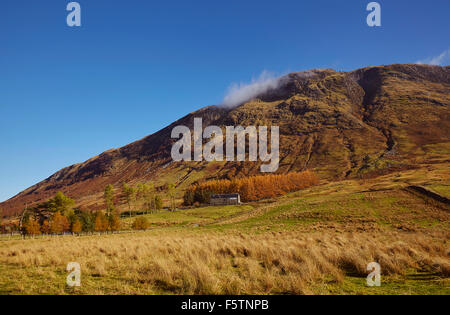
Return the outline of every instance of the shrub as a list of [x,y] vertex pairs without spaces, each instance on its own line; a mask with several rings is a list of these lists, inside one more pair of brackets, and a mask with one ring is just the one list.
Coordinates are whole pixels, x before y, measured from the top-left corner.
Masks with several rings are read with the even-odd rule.
[[147,219],[148,218],[143,217],[139,217],[135,219],[132,225],[132,228],[135,230],[144,230],[148,229],[150,225]]

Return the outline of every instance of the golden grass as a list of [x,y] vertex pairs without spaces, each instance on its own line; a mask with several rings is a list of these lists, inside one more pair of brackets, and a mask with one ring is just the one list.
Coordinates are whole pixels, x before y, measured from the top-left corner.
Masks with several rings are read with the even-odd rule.
[[[287,195],[280,198],[252,204],[244,209],[211,207],[148,215],[150,221],[171,223],[146,232],[83,237],[48,237],[36,239],[0,241],[0,294],[245,294],[446,294],[450,294],[450,214],[447,208],[403,190],[407,185],[446,185],[449,167],[446,163],[419,170],[409,170],[373,179],[334,182]],[[74,290],[67,287],[65,283],[67,262],[80,262],[82,269],[82,287]],[[380,263],[382,270],[382,288],[370,289],[365,286],[366,266],[373,261]]]
[[[346,275],[365,277],[367,264],[373,261],[380,263],[383,275],[402,275],[410,268],[432,272],[444,278],[450,276],[448,233],[436,232],[432,235],[398,232],[348,233],[336,235],[330,231],[310,235],[297,232],[285,232],[248,235],[237,232],[224,233],[214,232],[196,233],[183,230],[158,232],[154,231],[140,234],[85,237],[75,239],[71,237],[42,240],[13,241],[0,243],[0,266],[22,267],[22,273],[29,276],[30,285],[14,281],[15,293],[42,293],[42,288],[32,285],[32,277],[39,276],[48,281],[45,292],[59,292],[64,285],[65,277],[56,275],[66,275],[65,268],[68,262],[75,261],[81,263],[83,284],[80,293],[103,294],[107,293],[120,294],[169,293],[174,294],[300,294],[323,293],[323,286],[342,283]],[[0,278],[0,288],[8,276],[4,273]]]

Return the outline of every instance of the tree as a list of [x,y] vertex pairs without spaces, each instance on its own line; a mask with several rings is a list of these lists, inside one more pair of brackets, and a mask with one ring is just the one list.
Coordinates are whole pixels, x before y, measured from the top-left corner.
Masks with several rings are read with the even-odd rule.
[[155,210],[155,189],[153,183],[149,182],[145,184],[144,184],[142,188],[142,192],[144,201],[144,209],[143,209],[147,214],[149,210],[151,211]]
[[125,198],[126,203],[128,204],[130,218],[131,216],[131,206],[136,200],[136,190],[125,183],[123,183],[122,190],[123,194]]
[[188,188],[185,192],[183,198],[183,205],[188,206],[193,205],[195,201],[195,189],[192,187],[188,187]]
[[66,196],[62,192],[58,192],[54,197],[50,199],[31,208],[26,207],[19,222],[22,231],[25,232],[23,227],[27,220],[30,215],[31,215],[40,222],[42,222],[55,214],[59,212],[60,214],[65,216],[71,223],[75,217],[75,213],[73,207],[75,203],[74,200]]
[[118,215],[112,214],[109,219],[110,223],[110,230],[113,231],[119,231],[121,227],[121,223],[120,219]]
[[62,216],[61,220],[62,230],[63,234],[64,232],[68,232],[70,231],[70,227],[71,227],[70,223],[67,217],[63,216]]
[[107,185],[104,192],[104,198],[106,206],[106,212],[110,214],[114,212],[114,197],[115,199],[114,193],[114,189],[113,185],[109,184],[111,185]]
[[175,185],[171,183],[168,184],[167,194],[169,198],[170,202],[170,206],[171,210],[175,210]]
[[51,199],[47,202],[48,204],[48,208],[53,212],[60,212],[65,215],[67,211],[73,208],[74,204],[75,204],[74,200],[66,196],[61,192],[58,192],[55,197]]
[[26,229],[25,227],[28,222],[29,222],[31,214],[29,210],[28,211],[28,206],[26,206],[21,216],[21,218],[19,222],[19,230],[21,233],[22,234],[26,234]]
[[143,217],[139,217],[135,219],[132,225],[132,228],[135,230],[146,230],[148,229],[150,225],[147,219],[148,218]]
[[50,224],[48,220],[44,220],[41,226],[41,232],[44,234],[50,234]]
[[154,199],[155,207],[156,210],[161,210],[163,207],[163,203],[162,199],[160,195],[156,195]]
[[94,230],[97,232],[102,232],[104,231],[102,219],[101,219],[100,215],[97,215],[95,221]]
[[62,215],[61,216],[60,212],[56,212],[53,216],[50,223],[50,232],[54,234],[59,234],[64,232],[64,221]]
[[70,231],[70,223],[67,217],[63,216],[60,212],[56,212],[52,218],[52,219],[50,223],[50,232],[54,234],[59,234]]
[[107,217],[102,213],[104,212],[98,212],[96,217],[95,222],[94,230],[97,232],[103,232],[107,231],[109,227],[109,223]]
[[20,232],[20,226],[17,224],[14,223],[7,226],[7,228],[8,232],[11,233],[16,232]]
[[256,176],[238,179],[228,180],[213,180],[196,184],[191,186],[186,190],[183,198],[185,205],[191,205],[197,202],[202,203],[206,203],[210,201],[210,194],[219,194],[240,193],[242,201],[251,201],[280,196],[289,192],[295,191],[316,185],[320,182],[313,172],[307,171],[302,172],[294,172],[286,174],[275,174],[260,176]]
[[40,227],[39,223],[35,220],[34,219],[30,219],[26,224],[25,226],[26,234],[29,235],[35,236],[36,235],[40,235],[41,233]]
[[70,230],[70,227],[72,227],[74,223],[78,220],[78,216],[75,213],[75,209],[71,209],[67,211],[66,212],[64,215],[65,218],[67,219],[69,228],[65,230]]
[[80,218],[82,225],[82,227],[83,231],[88,232],[92,232],[94,231],[95,223],[95,217],[93,212],[83,212],[80,214]]
[[77,234],[81,233],[82,229],[82,225],[80,221],[77,218],[76,221],[73,223],[72,228],[72,233]]
[[0,233],[5,234],[3,233],[7,233],[8,226],[6,225],[0,225]]
[[136,189],[136,197],[137,201],[139,201],[143,199],[144,199],[144,189],[145,191],[144,185],[146,185],[142,183],[138,183]]

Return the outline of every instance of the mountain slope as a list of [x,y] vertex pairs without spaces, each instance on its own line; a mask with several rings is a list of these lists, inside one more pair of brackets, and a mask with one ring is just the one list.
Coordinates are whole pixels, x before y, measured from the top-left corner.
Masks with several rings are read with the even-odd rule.
[[178,125],[186,125],[192,129],[194,117],[202,117],[204,126],[211,125],[226,126],[275,125],[280,127],[280,167],[278,172],[284,172],[313,169],[324,179],[334,180],[349,177],[369,176],[394,171],[399,169],[420,167],[432,163],[450,163],[450,67],[415,65],[392,65],[365,68],[349,72],[339,72],[332,70],[315,70],[293,73],[282,78],[280,86],[242,105],[232,109],[215,106],[206,107],[188,115],[158,132],[121,148],[110,150],[85,162],[65,168],[0,205],[6,214],[15,214],[21,211],[25,205],[43,201],[61,191],[76,199],[78,205],[84,208],[98,209],[103,207],[101,199],[104,187],[108,184],[119,185],[123,182],[134,183],[151,180],[160,185],[170,182],[175,182],[180,191],[191,183],[201,179],[234,177],[258,174],[260,163],[238,162],[182,162],[171,162],[170,151],[174,140],[170,138],[171,130]]

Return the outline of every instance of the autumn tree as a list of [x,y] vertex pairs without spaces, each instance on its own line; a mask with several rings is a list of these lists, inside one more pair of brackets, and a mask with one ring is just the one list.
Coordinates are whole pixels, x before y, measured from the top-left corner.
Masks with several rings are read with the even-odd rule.
[[112,214],[109,218],[109,222],[110,230],[113,231],[119,231],[121,227],[121,222],[119,216],[115,214]]
[[145,191],[144,184],[142,183],[138,183],[135,189],[136,189],[136,200],[139,202],[143,201],[144,197],[144,189]]
[[261,176],[256,176],[238,179],[228,180],[213,180],[195,184],[191,186],[184,192],[184,205],[191,205],[196,202],[203,203],[209,203],[211,194],[219,194],[240,193],[242,201],[252,201],[280,196],[289,192],[300,190],[316,185],[320,182],[313,172],[307,171],[302,172],[294,172],[286,174],[273,174]]
[[131,206],[135,203],[136,199],[136,189],[132,187],[125,183],[123,183],[122,188],[122,192],[124,196],[125,200],[128,205],[129,212],[130,218],[131,216]]
[[71,226],[69,221],[67,217],[63,216],[62,217],[61,221],[62,229],[63,233],[67,232],[71,232],[70,231]]
[[64,221],[63,217],[60,212],[56,212],[53,216],[50,223],[50,232],[53,234],[59,234],[64,232]]
[[110,184],[105,187],[104,196],[104,198],[106,206],[106,210],[109,214],[113,213],[115,208],[114,205],[114,197],[115,199],[114,193],[114,189],[113,185]]
[[40,235],[41,233],[41,228],[39,224],[36,220],[32,219],[30,219],[25,225],[26,234],[34,237],[36,235]]
[[95,221],[94,230],[97,232],[104,232],[105,230],[103,226],[103,223],[101,218],[100,215],[97,215]]
[[175,210],[176,207],[175,202],[175,185],[169,182],[167,190],[167,195],[170,201],[170,206],[171,210]]
[[106,232],[109,228],[109,222],[107,218],[103,212],[98,212],[95,221],[94,230],[97,232]]
[[66,218],[67,222],[67,224],[65,224],[64,231],[66,232],[70,232],[73,225],[78,219],[78,217],[76,213],[75,214],[75,209],[69,209],[71,210],[67,210],[65,214],[63,214],[63,217]]
[[74,223],[73,222],[71,230],[73,234],[80,234],[82,231],[82,222],[81,224],[80,220],[76,219]]
[[155,206],[155,189],[153,183],[149,182],[142,185],[142,193],[144,202],[143,206],[143,210],[147,213],[150,211],[154,211],[156,207]]
[[160,195],[155,195],[154,201],[155,205],[155,210],[161,210],[163,207],[163,203],[162,199]]
[[132,225],[132,228],[135,230],[146,230],[148,229],[150,225],[147,219],[148,218],[142,217],[137,217],[134,221]]
[[44,220],[41,226],[41,230],[42,234],[50,234],[50,224],[48,220]]

